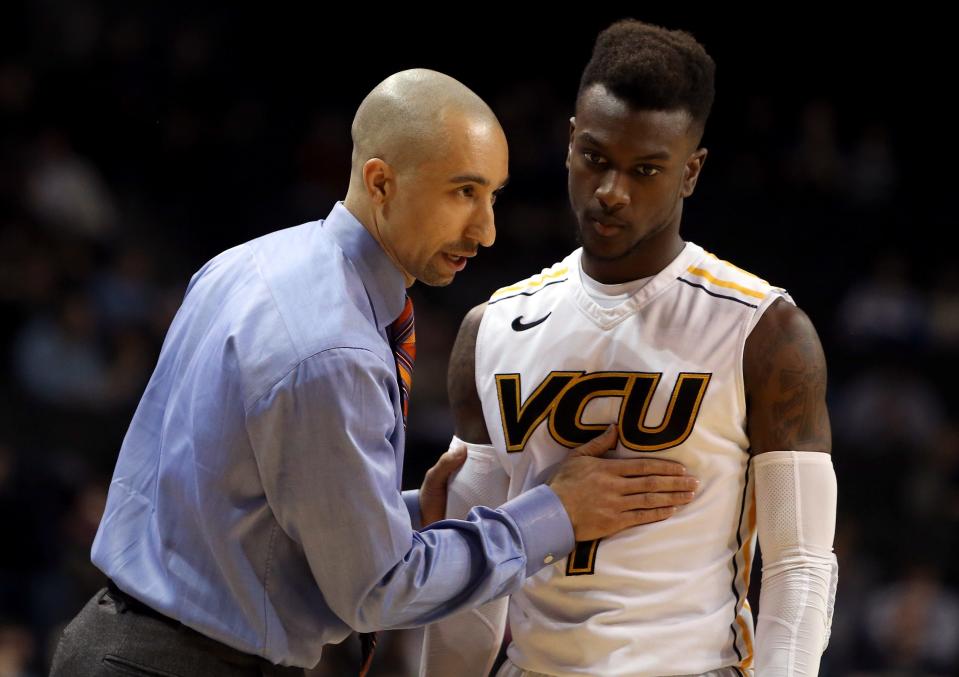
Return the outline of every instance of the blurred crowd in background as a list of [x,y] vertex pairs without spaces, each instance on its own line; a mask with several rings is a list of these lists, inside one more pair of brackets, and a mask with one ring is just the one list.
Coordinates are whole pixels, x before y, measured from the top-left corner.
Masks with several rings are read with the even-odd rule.
[[[462,315],[497,288],[538,272],[576,247],[566,193],[565,151],[578,78],[598,30],[629,11],[586,18],[557,29],[510,23],[508,15],[464,28],[468,16],[412,21],[409,28],[355,29],[318,11],[262,18],[258,12],[43,0],[5,8],[0,45],[0,646],[0,676],[45,675],[59,630],[105,581],[88,559],[120,443],[191,274],[217,252],[269,231],[324,217],[347,189],[352,114],[364,94],[388,73],[415,65],[441,69],[473,87],[498,113],[510,141],[511,184],[497,205],[498,238],[447,289],[414,286],[419,355],[411,404],[405,485],[414,488],[452,436],[445,389],[446,361]],[[889,20],[877,28],[850,22],[827,29],[808,17],[789,30],[793,18],[754,23],[661,12],[640,19],[692,31],[717,61],[717,99],[703,144],[711,150],[695,195],[686,202],[684,236],[789,291],[820,331],[830,368],[829,398],[840,495],[836,547],[840,561],[839,595],[823,675],[959,675],[959,401],[954,376],[959,355],[959,270],[944,238],[956,220],[946,175],[946,110],[923,82],[938,69],[937,38]],[[373,674],[415,674],[417,633],[386,633]],[[351,641],[330,651],[314,675],[352,674],[357,647]]]

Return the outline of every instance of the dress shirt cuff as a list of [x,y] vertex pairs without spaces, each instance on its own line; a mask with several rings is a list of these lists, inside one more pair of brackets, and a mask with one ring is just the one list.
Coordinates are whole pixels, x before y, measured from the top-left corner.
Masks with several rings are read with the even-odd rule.
[[415,490],[407,490],[402,492],[402,496],[408,510],[413,529],[418,531],[422,529],[422,517],[420,509],[419,494],[419,489]]
[[501,509],[511,517],[519,528],[527,558],[526,571],[528,577],[543,568],[567,556],[575,546],[574,534],[569,517],[561,501],[552,489],[544,484],[531,489],[502,505]]

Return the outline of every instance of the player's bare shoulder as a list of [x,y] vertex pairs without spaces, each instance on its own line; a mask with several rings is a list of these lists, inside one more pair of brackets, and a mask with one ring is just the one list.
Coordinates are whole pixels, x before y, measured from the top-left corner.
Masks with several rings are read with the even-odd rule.
[[747,339],[745,346],[743,368],[747,399],[749,435],[753,454],[776,450],[831,451],[831,430],[825,398],[827,379],[826,361],[819,337],[811,321],[804,311],[780,298],[767,309]]
[[462,321],[450,358],[447,377],[448,395],[454,419],[455,433],[459,438],[473,443],[488,444],[490,439],[483,415],[481,402],[476,389],[475,372],[475,358],[477,335],[487,306],[485,302],[470,310]]

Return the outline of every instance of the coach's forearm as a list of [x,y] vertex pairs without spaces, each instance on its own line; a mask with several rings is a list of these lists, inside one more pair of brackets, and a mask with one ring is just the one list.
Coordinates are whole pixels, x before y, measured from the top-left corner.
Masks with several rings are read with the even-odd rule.
[[519,589],[527,577],[571,550],[574,544],[572,528],[560,501],[548,487],[543,486],[521,495],[496,510],[484,507],[474,508],[465,520],[445,520],[435,523],[422,532],[413,532],[412,545],[391,570],[378,580],[355,603],[355,611],[341,617],[355,629],[366,630],[416,626],[435,621],[467,608],[473,608]]

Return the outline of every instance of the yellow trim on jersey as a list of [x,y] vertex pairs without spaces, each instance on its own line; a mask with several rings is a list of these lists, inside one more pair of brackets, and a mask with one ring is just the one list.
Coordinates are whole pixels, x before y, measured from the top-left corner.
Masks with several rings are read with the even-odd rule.
[[[753,554],[750,548],[752,541],[752,536],[756,527],[756,504],[754,496],[751,501],[747,518],[747,532],[743,547],[744,565],[742,571],[744,607],[748,613],[751,613],[748,601],[745,597],[748,593],[751,571],[751,567]],[[746,645],[746,654],[739,666],[742,669],[752,668],[754,653],[752,638],[746,627],[741,615],[737,615],[737,620],[743,633],[743,638]]]
[[[741,662],[739,667],[745,670],[753,667],[754,652],[752,643],[753,639],[753,635],[746,633],[745,636],[747,654]],[[743,606],[745,612],[751,616],[753,615],[748,599],[745,599]]]
[[771,290],[784,293],[787,291],[782,287],[772,285],[766,280],[756,275],[737,266],[726,260],[720,259],[715,255],[710,252],[706,251],[706,254],[717,261],[726,265],[742,273],[758,280],[762,283],[769,286]]
[[515,291],[519,291],[539,286],[543,284],[546,280],[558,278],[568,274],[569,268],[565,266],[552,273],[539,274],[525,280],[517,284],[501,288],[497,290],[492,294],[491,299],[499,295]]
[[706,279],[718,286],[732,289],[749,296],[760,299],[765,298],[766,294],[755,290],[750,289],[733,282],[718,279],[703,269],[691,266],[687,270],[688,272]]
[[764,284],[769,285],[769,283],[765,280],[756,275],[737,266],[728,261],[719,258],[711,252],[706,251],[705,253],[710,257],[719,262],[739,272],[756,279]]

